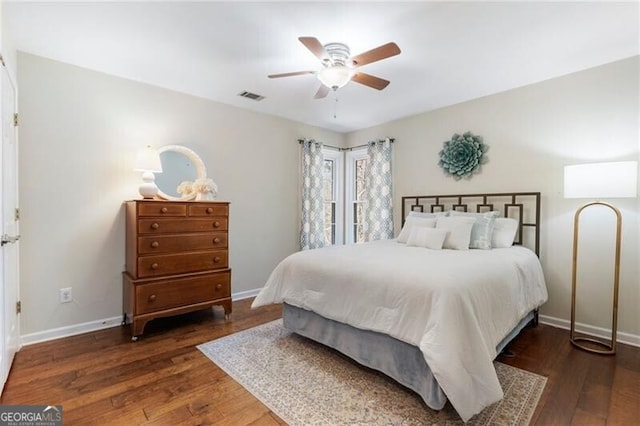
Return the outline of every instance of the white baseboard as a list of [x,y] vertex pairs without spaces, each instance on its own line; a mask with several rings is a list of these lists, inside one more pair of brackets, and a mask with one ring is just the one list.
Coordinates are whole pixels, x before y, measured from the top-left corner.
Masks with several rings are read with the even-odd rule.
[[[90,332],[121,325],[122,316],[105,319],[52,329],[24,335],[21,336],[21,344],[24,346]],[[610,330],[581,323],[576,323],[576,331],[592,336],[602,338],[606,340],[610,339]],[[570,322],[566,320],[544,315],[539,316],[540,323],[563,329],[570,330]],[[617,332],[617,342],[640,347],[640,336],[629,333],[621,332]],[[232,300],[236,301],[254,297],[258,294],[261,289],[256,289],[245,291],[232,294]]]
[[[121,325],[123,316],[116,317],[79,324],[52,329],[34,333],[27,334],[21,336],[21,344],[24,346],[76,335],[99,330]],[[241,300],[256,296],[261,289],[256,289],[232,294],[232,301]]]
[[250,290],[248,291],[240,292],[232,294],[232,300],[237,301],[235,300],[240,300],[249,298],[257,296],[261,288]]
[[78,324],[43,331],[24,335],[21,336],[21,342],[23,346],[57,339],[85,333],[99,330],[121,325],[123,317],[121,314],[120,316]]
[[[601,338],[608,342],[611,338],[611,330],[580,323],[576,323],[575,330],[579,333],[595,337]],[[570,321],[549,316],[543,315],[539,315],[539,319],[540,323],[567,330],[570,330]],[[640,336],[629,333],[617,331],[617,342],[627,344],[633,346],[640,347]]]

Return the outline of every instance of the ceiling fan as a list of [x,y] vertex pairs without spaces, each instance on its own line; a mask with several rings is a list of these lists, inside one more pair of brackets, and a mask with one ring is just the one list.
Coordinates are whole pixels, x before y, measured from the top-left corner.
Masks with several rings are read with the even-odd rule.
[[351,80],[369,87],[382,91],[390,82],[384,79],[358,71],[359,67],[397,55],[402,52],[393,41],[355,56],[350,56],[350,48],[344,43],[329,43],[323,46],[316,37],[298,37],[299,41],[317,57],[321,60],[323,68],[318,71],[301,71],[269,75],[268,78],[277,78],[311,74],[316,75],[322,84],[313,98],[318,99],[326,97],[331,89],[336,90],[344,86]]

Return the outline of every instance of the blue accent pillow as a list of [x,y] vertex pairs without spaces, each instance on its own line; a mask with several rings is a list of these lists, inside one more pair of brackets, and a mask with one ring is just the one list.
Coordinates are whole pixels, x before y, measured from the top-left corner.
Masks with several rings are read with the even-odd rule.
[[471,232],[471,236],[469,248],[480,249],[492,249],[491,241],[495,225],[495,219],[499,216],[499,211],[493,211],[482,213],[474,213],[451,211],[450,216],[459,216],[474,217],[476,221],[473,226]]

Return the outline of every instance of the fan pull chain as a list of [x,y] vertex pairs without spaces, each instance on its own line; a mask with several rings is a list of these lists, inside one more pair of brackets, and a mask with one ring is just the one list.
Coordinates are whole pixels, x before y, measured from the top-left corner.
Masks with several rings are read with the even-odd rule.
[[338,98],[337,91],[335,91],[335,96],[334,111],[333,118],[336,119],[337,119],[337,114],[338,102]]

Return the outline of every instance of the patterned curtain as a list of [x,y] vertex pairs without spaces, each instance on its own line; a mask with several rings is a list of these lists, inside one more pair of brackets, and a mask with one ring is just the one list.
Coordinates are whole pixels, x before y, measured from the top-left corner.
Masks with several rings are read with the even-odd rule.
[[392,150],[392,139],[387,139],[369,142],[367,150],[368,154],[368,163],[365,178],[365,198],[367,202],[364,220],[364,235],[365,241],[372,241],[393,238],[392,191],[392,172],[391,168]]
[[324,220],[324,201],[322,192],[323,184],[323,168],[324,160],[322,150],[323,144],[312,140],[303,139],[302,144],[302,210],[301,214],[302,220],[300,238],[301,249],[303,250],[323,247],[325,243]]

